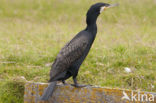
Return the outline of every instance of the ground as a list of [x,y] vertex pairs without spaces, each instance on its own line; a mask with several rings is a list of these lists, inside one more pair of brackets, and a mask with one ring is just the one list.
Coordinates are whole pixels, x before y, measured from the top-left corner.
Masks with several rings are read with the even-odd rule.
[[[98,0],[95,1],[91,0],[31,0],[0,0],[0,103],[22,103],[23,99],[24,83],[26,81],[43,82],[47,82],[49,78],[49,74],[50,66],[59,51],[73,36],[86,27],[85,18],[86,20],[86,13],[90,5],[99,1],[110,3],[119,3],[119,7],[112,8],[105,11],[100,15],[97,22],[98,28],[98,32],[95,41],[89,54],[85,61],[81,67],[78,77],[79,84],[89,84],[117,88],[122,88],[156,92],[156,20],[155,22],[156,14],[156,0],[112,0],[114,1]],[[133,72],[128,73],[124,71],[126,67],[130,68]],[[70,79],[66,82],[72,83],[72,79]]]

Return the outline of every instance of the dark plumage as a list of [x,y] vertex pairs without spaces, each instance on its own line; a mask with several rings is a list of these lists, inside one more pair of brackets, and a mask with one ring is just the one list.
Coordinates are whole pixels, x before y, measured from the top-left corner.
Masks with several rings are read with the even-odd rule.
[[93,5],[92,5],[88,11],[86,21],[87,25],[86,29],[85,29],[80,32],[69,42],[63,47],[57,56],[52,66],[50,73],[50,78],[49,82],[51,82],[47,89],[45,91],[42,97],[41,96],[41,100],[48,100],[48,99],[52,94],[54,88],[56,84],[56,81],[61,81],[65,84],[65,80],[72,76],[74,81],[74,86],[77,87],[82,87],[79,85],[78,84],[76,79],[80,66],[84,60],[88,53],[94,41],[97,31],[97,27],[96,22],[97,18],[103,9],[110,7],[110,5],[105,3],[97,3]]

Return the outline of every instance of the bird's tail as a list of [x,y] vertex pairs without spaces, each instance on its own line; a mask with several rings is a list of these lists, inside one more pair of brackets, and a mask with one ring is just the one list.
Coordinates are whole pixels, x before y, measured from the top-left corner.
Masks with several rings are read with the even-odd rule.
[[52,95],[57,82],[55,80],[53,83],[52,81],[44,91],[43,95],[41,96],[40,100],[48,100]]

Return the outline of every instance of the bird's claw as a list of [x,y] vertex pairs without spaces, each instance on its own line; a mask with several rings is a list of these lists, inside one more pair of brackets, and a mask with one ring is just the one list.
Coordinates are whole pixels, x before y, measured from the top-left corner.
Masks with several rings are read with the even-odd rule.
[[62,84],[65,86],[70,84],[66,83],[63,79]]
[[71,84],[71,86],[73,86],[77,88],[83,88],[81,87],[92,86],[90,85],[83,85],[75,84]]

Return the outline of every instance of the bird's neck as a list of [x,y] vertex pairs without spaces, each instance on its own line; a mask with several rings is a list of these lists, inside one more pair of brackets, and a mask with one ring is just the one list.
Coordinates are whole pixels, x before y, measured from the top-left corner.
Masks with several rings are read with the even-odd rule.
[[93,15],[89,14],[91,15],[88,14],[86,20],[86,22],[88,26],[96,24],[97,19],[98,15]]
[[88,14],[86,19],[86,23],[87,25],[86,30],[90,32],[91,34],[95,36],[97,32],[97,27],[96,23],[98,15],[90,15]]
[[87,24],[86,30],[89,32],[95,37],[97,32],[97,28],[96,21],[94,24],[88,25]]

